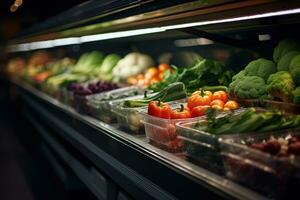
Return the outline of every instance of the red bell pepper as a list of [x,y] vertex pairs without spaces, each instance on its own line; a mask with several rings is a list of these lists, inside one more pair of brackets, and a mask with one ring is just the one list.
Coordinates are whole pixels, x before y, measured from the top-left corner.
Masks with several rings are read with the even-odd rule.
[[174,110],[172,110],[171,115],[171,119],[178,119],[191,118],[191,114],[189,108],[185,107],[181,104],[180,106],[181,107]]
[[151,101],[148,105],[148,114],[153,116],[168,119],[170,119],[171,115],[171,108],[169,104],[161,102],[162,101]]

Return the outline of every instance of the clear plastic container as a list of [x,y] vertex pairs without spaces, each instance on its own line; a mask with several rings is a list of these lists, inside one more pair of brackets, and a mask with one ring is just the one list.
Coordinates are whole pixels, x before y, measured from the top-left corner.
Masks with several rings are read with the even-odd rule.
[[122,106],[123,100],[122,101],[112,102],[110,103],[112,110],[113,113],[117,120],[118,124],[120,127],[122,129],[126,131],[131,134],[144,134],[144,126],[141,122],[142,116],[141,112],[140,114],[141,109],[146,109],[146,107],[128,108]]
[[[183,150],[186,154],[186,159],[204,168],[219,174],[224,174],[224,169],[222,159],[220,153],[219,144],[218,139],[224,137],[226,138],[232,135],[219,135],[219,136],[200,130],[194,127],[197,126],[206,125],[207,123],[205,116],[201,118],[195,118],[186,122],[180,122],[176,123],[176,127],[178,138],[182,140],[182,145]],[[241,108],[234,111],[234,114],[238,114],[244,112],[245,108]],[[217,114],[217,117],[222,117],[226,116],[229,112],[221,112]]]
[[87,96],[85,96],[74,94],[73,96],[74,104],[74,108],[80,113],[85,114],[89,114],[89,108],[87,104]]
[[111,91],[98,94],[89,96],[87,98],[87,104],[89,108],[89,113],[90,115],[107,123],[111,123],[115,121],[116,121],[115,115],[113,114],[111,105],[115,102],[120,102],[120,100],[124,100],[126,98],[138,95],[139,94],[143,94],[145,90],[143,88],[135,86],[131,86],[131,87],[122,88]]
[[183,144],[183,149],[186,153],[186,158],[190,161],[200,166],[216,173],[223,174],[224,168],[223,170],[223,165],[219,149],[219,145],[218,142],[219,136],[214,135],[194,128],[197,124],[204,124],[208,122],[204,119],[193,119],[192,121],[186,122],[180,122],[176,124],[176,126],[178,137],[182,140]]
[[291,176],[295,169],[292,163],[294,162],[294,157],[285,157],[275,156],[253,148],[249,147],[250,144],[268,140],[272,136],[276,138],[281,137],[285,137],[288,135],[299,135],[299,129],[293,129],[289,130],[285,130],[265,133],[254,134],[244,134],[232,136],[229,138],[220,139],[220,148],[227,177],[245,185],[271,198],[280,198],[286,189],[287,184]]
[[68,90],[65,88],[61,90],[60,98],[59,100],[63,103],[70,106],[74,106],[74,96],[73,92]]
[[[182,152],[182,140],[177,137],[176,129],[175,124],[179,122],[185,122],[190,120],[193,118],[179,119],[165,119],[153,116],[147,114],[147,110],[143,110],[141,111],[142,115],[142,123],[144,124],[145,128],[145,132],[150,144],[151,144],[166,151],[175,153],[178,152]],[[180,100],[169,103],[173,109],[180,106]]]

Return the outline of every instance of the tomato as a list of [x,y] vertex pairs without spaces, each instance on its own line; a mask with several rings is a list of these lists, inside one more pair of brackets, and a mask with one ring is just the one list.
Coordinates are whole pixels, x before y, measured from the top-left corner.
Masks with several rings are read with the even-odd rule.
[[211,99],[208,92],[208,96],[206,92],[202,91],[201,92],[197,92],[192,95],[192,96],[188,98],[188,102],[187,103],[188,107],[192,110],[194,107],[199,106],[210,105]]
[[210,106],[206,105],[203,106],[197,106],[192,109],[191,114],[191,115],[193,118],[196,117],[205,115],[208,108],[209,110]]
[[224,108],[222,106],[218,105],[214,105],[210,107],[217,110],[222,110]]
[[212,100],[218,99],[222,100],[225,104],[227,102],[228,98],[228,96],[226,92],[224,91],[218,91],[213,93]]
[[168,64],[160,64],[158,67],[160,73],[165,71],[171,69],[170,65]]
[[161,102],[162,101],[151,101],[148,105],[148,114],[154,116],[162,118],[170,119],[171,113],[171,108],[169,104]]
[[224,102],[223,101],[219,99],[214,99],[216,100],[211,101],[210,105],[211,107],[215,105],[222,107],[222,110],[224,106]]
[[159,73],[158,69],[155,67],[150,67],[147,71],[145,75],[146,80],[147,79],[150,79],[154,77],[157,77]]
[[172,110],[171,115],[171,119],[176,119],[191,118],[191,114],[189,108],[185,107],[182,104],[180,105],[181,107],[174,110]]
[[157,77],[154,77],[150,79],[150,84],[152,84],[156,83],[160,81]]
[[38,74],[34,77],[35,81],[39,82],[40,83],[47,79],[50,75],[50,72],[49,71],[45,71],[43,72],[42,72]]
[[144,79],[145,78],[143,74],[139,74],[136,76],[137,80]]
[[127,83],[134,85],[137,84],[138,80],[134,77],[130,77],[127,79]]
[[164,72],[160,72],[158,76],[159,80],[163,80],[164,78]]
[[226,108],[230,110],[239,108],[239,106],[237,102],[235,101],[230,100],[227,102],[226,103],[224,106],[224,110]]

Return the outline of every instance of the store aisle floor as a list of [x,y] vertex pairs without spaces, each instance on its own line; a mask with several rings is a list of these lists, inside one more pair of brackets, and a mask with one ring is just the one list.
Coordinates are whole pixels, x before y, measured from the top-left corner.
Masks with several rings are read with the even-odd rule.
[[33,200],[34,198],[31,188],[28,182],[27,182],[25,173],[22,167],[21,160],[29,159],[29,155],[23,147],[18,139],[15,134],[12,128],[11,128],[6,120],[1,120],[0,125],[0,200]]

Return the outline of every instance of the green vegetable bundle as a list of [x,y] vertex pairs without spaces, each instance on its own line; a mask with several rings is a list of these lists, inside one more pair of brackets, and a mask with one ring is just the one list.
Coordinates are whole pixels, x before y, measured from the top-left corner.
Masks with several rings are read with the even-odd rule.
[[173,74],[168,71],[164,75],[164,81],[154,84],[149,87],[151,90],[158,91],[166,87],[170,84],[176,82],[180,82],[184,83],[188,92],[194,91],[204,86],[211,85],[227,85],[230,83],[232,75],[233,75],[231,71],[226,71],[225,67],[222,63],[212,60],[207,59],[203,59],[198,62],[192,67],[188,68],[180,69],[172,65],[173,70]]
[[126,107],[140,107],[148,105],[148,104],[150,101],[159,100],[163,102],[167,102],[176,100],[181,99],[186,97],[186,93],[185,86],[182,82],[175,82],[166,87],[158,93],[149,97],[145,96],[144,98],[135,100],[128,100],[124,101],[123,105]]
[[231,114],[220,118],[216,118],[215,110],[210,110],[207,112],[208,120],[206,125],[197,124],[195,128],[214,134],[218,135],[223,134],[246,133],[255,132],[263,132],[280,130],[285,129],[296,128],[300,126],[300,115],[285,117],[283,113],[279,111],[267,111],[259,112],[254,108],[250,108],[239,114]]

